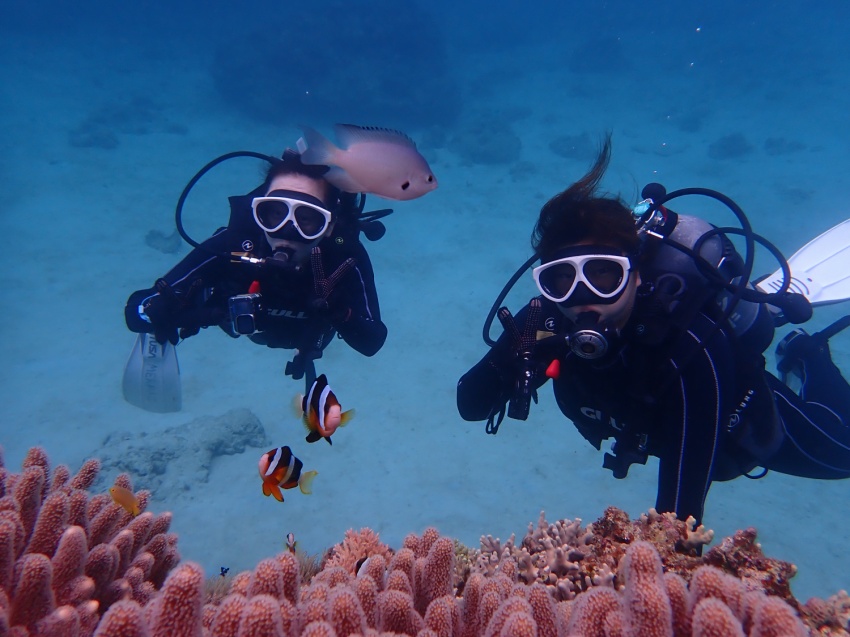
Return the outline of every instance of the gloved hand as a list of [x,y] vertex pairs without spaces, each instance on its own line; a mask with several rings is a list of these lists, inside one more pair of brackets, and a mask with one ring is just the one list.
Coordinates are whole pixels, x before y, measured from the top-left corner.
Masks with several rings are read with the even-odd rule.
[[173,345],[177,344],[181,338],[187,338],[198,333],[201,328],[216,322],[215,311],[205,308],[197,308],[193,302],[194,298],[203,287],[202,279],[196,279],[184,295],[178,295],[171,286],[163,279],[158,279],[155,285],[159,295],[153,297],[145,304],[144,311],[154,329],[153,332],[156,340],[161,344],[169,342]]
[[330,276],[325,275],[324,266],[321,255],[321,249],[317,246],[311,250],[311,266],[313,275],[314,291],[315,296],[311,304],[311,309],[314,316],[327,319],[335,327],[347,320],[351,314],[351,309],[333,301],[335,287],[342,278],[355,264],[355,260],[351,257],[342,262]]
[[327,298],[314,298],[310,303],[310,312],[311,316],[319,320],[324,320],[328,322],[337,329],[339,324],[344,323],[351,315],[351,310],[348,306],[343,306],[329,302]]
[[509,354],[506,361],[506,366],[510,371],[514,385],[508,405],[508,417],[519,420],[527,420],[531,401],[538,402],[537,391],[538,379],[543,370],[540,360],[535,357],[536,333],[542,303],[536,297],[530,302],[524,325],[520,328],[508,309],[503,307],[496,313],[509,339]]

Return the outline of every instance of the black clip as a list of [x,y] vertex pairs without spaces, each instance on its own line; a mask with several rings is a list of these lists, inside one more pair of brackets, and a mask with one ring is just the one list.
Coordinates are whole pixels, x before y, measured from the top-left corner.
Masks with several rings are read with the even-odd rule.
[[631,444],[625,449],[620,440],[615,441],[612,447],[613,454],[606,452],[603,458],[603,468],[611,470],[615,479],[623,479],[627,477],[628,471],[632,464],[636,464],[645,465],[648,459],[647,442],[647,434],[642,434],[636,439],[637,444]]

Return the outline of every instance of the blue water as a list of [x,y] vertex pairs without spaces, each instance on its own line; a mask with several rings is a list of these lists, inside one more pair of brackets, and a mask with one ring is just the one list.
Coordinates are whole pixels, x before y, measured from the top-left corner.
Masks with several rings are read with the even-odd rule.
[[[209,574],[226,564],[238,571],[281,549],[290,530],[310,552],[321,552],[351,527],[372,526],[392,545],[431,524],[473,546],[481,534],[521,535],[543,508],[550,520],[580,517],[590,523],[611,503],[637,516],[654,503],[654,466],[634,471],[627,481],[613,481],[596,452],[564,421],[546,388],[527,423],[507,421],[496,438],[458,418],[454,405],[454,383],[486,351],[479,335],[485,314],[503,283],[530,252],[528,239],[540,205],[584,172],[602,133],[613,131],[614,157],[605,187],[629,200],[648,182],[717,188],[742,204],[757,230],[788,252],[846,217],[848,66],[847,3],[729,2],[452,3],[320,2],[211,7],[197,1],[114,3],[6,3],[1,12],[0,234],[3,238],[0,424],[7,465],[16,470],[30,445],[44,445],[54,462],[77,467],[88,457],[114,453],[119,431],[177,449],[164,474],[135,483],[154,490],[152,510],[173,510],[184,558],[200,561]],[[344,404],[359,413],[331,446],[307,445],[288,404],[301,385],[282,375],[287,356],[209,330],[179,346],[184,406],[181,414],[151,415],[122,401],[119,379],[134,337],[123,326],[123,303],[133,290],[148,286],[187,252],[165,253],[144,241],[149,232],[172,233],[174,203],[187,180],[212,157],[238,148],[277,153],[296,140],[300,123],[328,132],[335,121],[401,128],[416,140],[440,180],[440,189],[419,200],[395,204],[386,237],[369,247],[390,339],[376,358],[366,360],[335,342],[320,362]],[[767,554],[797,563],[796,595],[825,597],[847,586],[846,482],[820,482],[773,475],[759,482],[740,480],[711,489],[705,522],[721,536],[755,525]],[[260,417],[272,446],[287,444],[319,475],[310,498],[294,492],[283,505],[261,497],[255,464],[266,447],[200,460],[193,441],[161,433],[205,415],[216,416],[244,406]],[[187,230],[199,240],[227,221],[226,196],[247,192],[259,182],[261,166],[243,159],[217,169],[194,189],[186,209]],[[725,211],[695,200],[686,211],[725,225],[733,221]],[[850,338],[844,333],[831,343],[835,361],[850,372]],[[137,466],[147,466],[152,448],[135,442],[125,449]],[[508,300],[516,310],[534,293],[527,277]],[[846,307],[819,308],[810,328],[824,326]],[[757,263],[765,272],[775,268],[763,254]]]

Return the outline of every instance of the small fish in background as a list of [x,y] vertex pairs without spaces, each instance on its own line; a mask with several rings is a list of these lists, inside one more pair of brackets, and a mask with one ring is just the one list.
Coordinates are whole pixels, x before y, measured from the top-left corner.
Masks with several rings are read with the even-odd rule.
[[291,532],[286,535],[286,544],[287,550],[291,553],[296,554],[297,548],[297,542],[295,538],[294,533]]
[[229,567],[222,567],[224,566],[220,567],[220,577],[224,578],[225,577],[226,577],[230,569]]
[[298,140],[297,145],[303,163],[313,165],[327,165],[331,168],[324,178],[343,191],[354,193],[367,193],[394,200],[410,200],[420,197],[437,188],[437,181],[426,160],[417,150],[414,142],[403,133],[389,129],[341,124],[336,124],[335,131],[341,147],[336,146],[319,132],[309,127],[302,127],[305,136]]
[[123,487],[116,485],[109,488],[109,492],[114,502],[122,507],[126,511],[135,517],[140,514],[140,504],[138,499],[133,493],[133,492]]
[[322,374],[312,384],[307,396],[300,395],[296,396],[296,406],[309,433],[306,438],[306,442],[313,443],[323,438],[332,445],[331,436],[339,427],[346,425],[354,417],[355,411],[352,409],[341,413],[341,406],[336,396],[329,386],[326,375]]
[[258,464],[260,475],[262,479],[262,491],[265,496],[271,495],[280,502],[284,501],[281,489],[291,489],[298,486],[302,493],[309,495],[311,491],[311,485],[317,471],[309,471],[302,473],[303,464],[292,452],[288,445],[276,449],[273,449],[262,455]]

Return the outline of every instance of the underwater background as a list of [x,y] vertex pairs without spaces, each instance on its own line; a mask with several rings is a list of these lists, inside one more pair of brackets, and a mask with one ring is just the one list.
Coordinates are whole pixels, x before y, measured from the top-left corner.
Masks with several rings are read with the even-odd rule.
[[[346,528],[372,527],[391,546],[431,525],[473,547],[482,534],[521,536],[543,509],[549,520],[577,517],[591,523],[611,504],[636,517],[655,503],[656,464],[634,468],[623,482],[601,468],[602,455],[587,444],[559,412],[546,386],[527,422],[505,420],[497,437],[458,417],[455,406],[455,381],[486,352],[480,333],[487,310],[510,275],[530,254],[529,237],[541,204],[585,172],[605,131],[613,132],[614,155],[604,186],[634,202],[643,184],[658,180],[670,190],[696,185],[720,190],[743,206],[756,230],[788,253],[850,215],[845,189],[850,145],[848,3],[760,2],[612,2],[556,3],[343,2],[210,4],[193,1],[119,3],[94,0],[86,3],[6,2],[0,9],[0,186],[0,230],[6,259],[0,272],[3,324],[0,334],[0,440],[8,467],[18,467],[29,446],[43,445],[53,461],[76,469],[90,456],[105,460],[105,482],[123,470],[152,495],[151,511],[172,510],[181,553],[214,574],[221,565],[240,571],[281,550],[290,531],[305,551],[317,554],[342,538]],[[179,345],[184,409],[174,414],[149,414],[123,401],[120,378],[135,336],[124,327],[123,306],[131,291],[148,286],[188,252],[172,240],[175,200],[194,173],[217,155],[243,148],[277,155],[299,137],[299,123],[329,132],[334,122],[401,128],[415,140],[439,179],[440,189],[419,200],[394,203],[384,239],[368,245],[389,337],[383,350],[369,360],[334,342],[317,364],[356,419],[328,445],[308,445],[289,404],[304,385],[282,374],[290,352],[268,350],[211,328]],[[796,597],[827,596],[848,585],[847,483],[808,480],[771,473],[764,479],[714,484],[703,520],[718,540],[740,528],[756,527],[766,554],[797,563]],[[200,240],[228,221],[227,195],[247,193],[260,182],[263,165],[240,158],[215,169],[196,186],[186,204],[185,225]],[[311,497],[290,490],[283,505],[262,496],[256,466],[262,452],[287,444],[317,476]],[[731,212],[692,197],[674,207],[721,225],[735,224]],[[850,373],[850,333],[831,341],[834,361]],[[527,274],[507,300],[515,311],[536,293]],[[819,307],[807,330],[824,327],[849,307]],[[767,254],[758,254],[757,273],[776,269]],[[387,207],[388,201],[370,197],[367,209]]]

